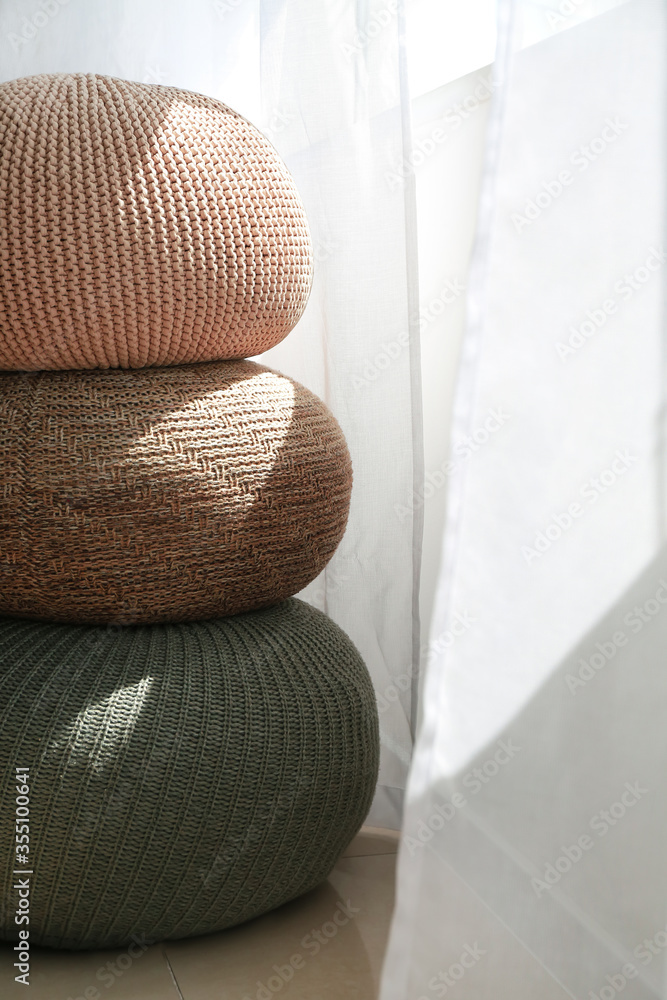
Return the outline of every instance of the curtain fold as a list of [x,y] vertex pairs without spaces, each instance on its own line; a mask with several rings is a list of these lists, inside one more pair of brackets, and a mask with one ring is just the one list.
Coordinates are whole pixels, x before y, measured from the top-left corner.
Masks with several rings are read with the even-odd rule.
[[[450,471],[440,578],[435,598],[421,724],[410,774],[398,880],[398,900],[383,978],[382,1000],[446,996],[557,997],[646,1000],[665,996],[666,872],[664,844],[667,683],[664,654],[667,631],[667,558],[664,497],[665,366],[664,362],[665,4],[635,0],[567,21],[568,5],[500,2],[497,80],[488,127],[475,250],[468,278],[467,316],[451,437],[451,456],[469,451]],[[464,610],[470,626],[438,648]]]

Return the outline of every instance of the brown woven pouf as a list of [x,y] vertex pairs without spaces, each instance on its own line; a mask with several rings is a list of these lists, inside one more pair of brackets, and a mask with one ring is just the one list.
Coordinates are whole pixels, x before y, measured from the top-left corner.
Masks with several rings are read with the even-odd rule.
[[216,99],[169,87],[129,82],[90,73],[29,76],[0,85],[0,369],[11,370],[125,368],[255,356],[282,340],[301,316],[311,288],[312,254],[305,213],[291,177],[270,142],[250,123]]
[[131,371],[0,373],[0,468],[4,485],[0,493],[0,614],[76,623],[193,621],[263,607],[297,593],[321,571],[333,553],[346,527],[352,480],[350,456],[340,427],[323,403],[307,389],[287,377],[247,360]]

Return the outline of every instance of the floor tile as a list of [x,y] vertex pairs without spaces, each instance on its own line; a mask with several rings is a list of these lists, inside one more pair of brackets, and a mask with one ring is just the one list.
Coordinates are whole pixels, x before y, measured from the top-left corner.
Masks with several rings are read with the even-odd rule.
[[170,1000],[180,1000],[162,945],[153,945],[143,952],[135,945],[131,955],[126,948],[90,952],[70,952],[31,948],[29,987],[16,983],[14,977],[19,973],[12,967],[15,960],[12,945],[0,943],[0,997],[5,1000],[107,1000]]
[[383,854],[397,854],[401,834],[397,831],[372,827],[364,827],[351,843],[342,857],[358,857]]
[[237,928],[199,938],[155,945],[134,956],[123,950],[87,952],[63,952],[32,948],[29,990],[15,982],[14,955],[11,945],[0,943],[0,997],[4,1000],[107,1000],[225,1000],[323,1000],[375,1000],[393,905],[396,838],[392,832],[366,828],[339,862],[329,879],[314,891],[273,912]]
[[275,996],[291,1000],[375,1000],[393,905],[395,855],[384,855],[341,859],[327,882],[312,892],[273,912],[237,928],[203,938],[167,944],[167,952],[184,1000],[270,1000]]

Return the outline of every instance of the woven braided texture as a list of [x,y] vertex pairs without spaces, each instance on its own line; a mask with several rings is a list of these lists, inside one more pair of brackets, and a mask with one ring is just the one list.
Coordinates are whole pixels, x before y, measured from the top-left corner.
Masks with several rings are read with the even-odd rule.
[[297,593],[321,571],[335,550],[346,526],[352,482],[351,462],[343,434],[333,415],[317,397],[295,381],[248,360],[131,371],[0,373],[0,614],[76,623],[126,623],[197,620],[263,607]]
[[217,100],[171,87],[134,83],[89,73],[28,76],[0,86],[0,368],[16,370],[133,367],[254,356],[282,340],[305,309],[312,278],[312,252],[305,214],[292,179],[270,142],[251,124]]
[[206,623],[100,629],[8,619],[0,622],[0,854],[1,878],[0,937],[16,941],[14,871],[15,766],[29,767],[30,805],[30,943],[76,949],[121,946],[134,934],[153,940],[193,936],[238,924],[303,893],[324,880],[366,816],[374,792],[379,760],[378,716],[372,684],[363,661],[345,633],[324,614],[293,598],[269,609]]

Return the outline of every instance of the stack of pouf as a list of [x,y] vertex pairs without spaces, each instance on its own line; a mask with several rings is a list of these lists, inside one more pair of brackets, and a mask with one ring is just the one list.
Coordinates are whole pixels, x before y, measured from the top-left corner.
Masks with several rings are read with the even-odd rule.
[[29,943],[77,949],[192,936],[238,924],[297,896],[324,880],[366,816],[378,773],[378,719],[371,681],[353,642],[328,617],[294,597],[329,561],[345,529],[352,482],[350,458],[341,430],[323,403],[300,384],[248,360],[285,338],[304,310],[311,283],[312,252],[305,216],[291,177],[268,141],[247,121],[216,100],[171,88],[76,74],[36,76],[0,85],[0,846],[2,876],[0,938],[18,941],[19,871],[29,879]]

